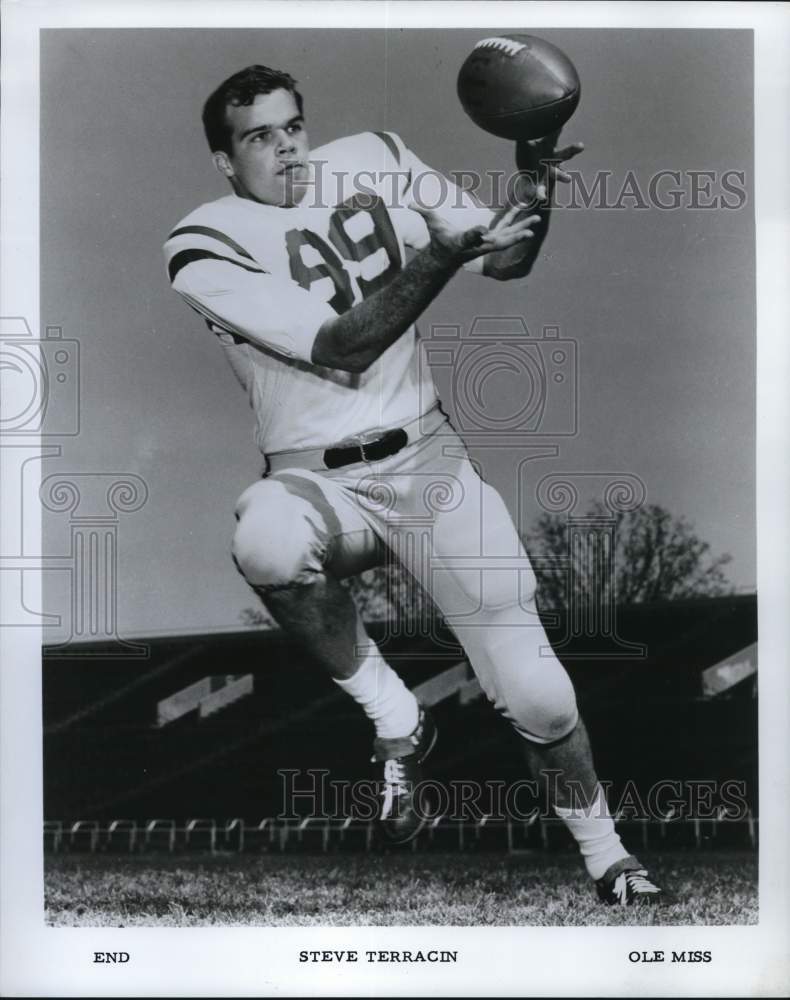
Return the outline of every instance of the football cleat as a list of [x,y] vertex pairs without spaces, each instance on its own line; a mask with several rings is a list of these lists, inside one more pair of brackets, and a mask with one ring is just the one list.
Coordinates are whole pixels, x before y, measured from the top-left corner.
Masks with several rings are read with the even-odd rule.
[[392,845],[403,844],[413,839],[425,824],[427,817],[421,813],[415,800],[414,792],[422,777],[421,765],[435,745],[438,733],[435,724],[430,714],[420,705],[417,727],[408,737],[393,739],[377,738],[374,742],[374,754],[372,761],[383,765],[382,799],[378,817],[378,827],[384,839]]
[[664,895],[661,889],[652,882],[647,872],[632,855],[613,864],[596,884],[597,893],[600,900],[610,906],[655,905],[661,903]]

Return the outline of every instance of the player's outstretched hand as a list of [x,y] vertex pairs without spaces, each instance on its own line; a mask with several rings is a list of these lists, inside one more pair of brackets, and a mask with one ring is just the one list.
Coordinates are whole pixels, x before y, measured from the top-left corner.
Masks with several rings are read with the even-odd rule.
[[571,182],[571,176],[559,166],[583,152],[585,148],[583,142],[575,142],[557,149],[557,144],[561,130],[539,139],[518,141],[516,148],[516,160],[518,168],[522,173],[522,184],[519,190],[519,194],[522,200],[530,204],[545,202],[557,182],[566,183]]
[[462,264],[466,261],[494,252],[507,249],[522,241],[532,238],[534,234],[532,227],[539,222],[541,217],[536,214],[524,216],[524,207],[519,205],[510,209],[489,228],[479,226],[465,230],[453,228],[436,212],[417,205],[411,207],[424,218],[430,234],[430,249],[439,257]]

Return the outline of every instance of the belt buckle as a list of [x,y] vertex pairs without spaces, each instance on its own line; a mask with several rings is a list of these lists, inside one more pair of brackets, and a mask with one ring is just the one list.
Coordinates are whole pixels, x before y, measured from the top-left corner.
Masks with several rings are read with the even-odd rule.
[[360,439],[359,447],[363,462],[369,463],[377,461],[377,459],[368,457],[367,453],[367,449],[385,444],[392,434],[392,431],[385,431],[381,436],[368,441],[364,441]]
[[381,435],[365,441],[362,435],[357,436],[358,445],[363,463],[369,463],[376,461],[376,459],[368,457],[367,453],[367,449],[373,447],[378,446],[386,441],[391,431],[384,431]]

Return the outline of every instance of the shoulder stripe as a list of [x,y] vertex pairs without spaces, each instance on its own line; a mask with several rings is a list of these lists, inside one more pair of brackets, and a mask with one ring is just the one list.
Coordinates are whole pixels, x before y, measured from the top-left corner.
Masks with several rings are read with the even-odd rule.
[[395,158],[397,163],[400,164],[401,160],[401,156],[400,151],[397,146],[391,135],[385,132],[374,132],[373,134],[377,136],[388,148]]
[[168,240],[181,235],[192,234],[202,235],[211,237],[223,243],[240,255],[250,260],[254,259],[251,254],[229,237],[220,231],[204,226],[196,225],[178,228],[169,234]]
[[187,249],[175,254],[168,264],[168,271],[171,282],[175,280],[176,276],[184,267],[193,262],[205,259],[212,259],[227,262],[235,265],[253,273],[266,274],[265,270],[257,266],[251,267],[234,260],[204,249]]

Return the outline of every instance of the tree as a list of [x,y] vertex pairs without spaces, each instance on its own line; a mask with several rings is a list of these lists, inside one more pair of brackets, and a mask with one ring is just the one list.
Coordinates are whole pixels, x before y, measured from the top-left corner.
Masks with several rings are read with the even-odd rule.
[[563,515],[543,513],[526,537],[525,543],[536,570],[539,602],[543,609],[556,611],[567,607],[572,596],[576,601],[627,604],[724,595],[733,591],[722,569],[732,559],[728,554],[712,557],[709,545],[697,536],[693,525],[681,517],[674,517],[664,508],[654,503],[629,512],[612,512],[601,503],[594,503],[582,518],[569,518]]

